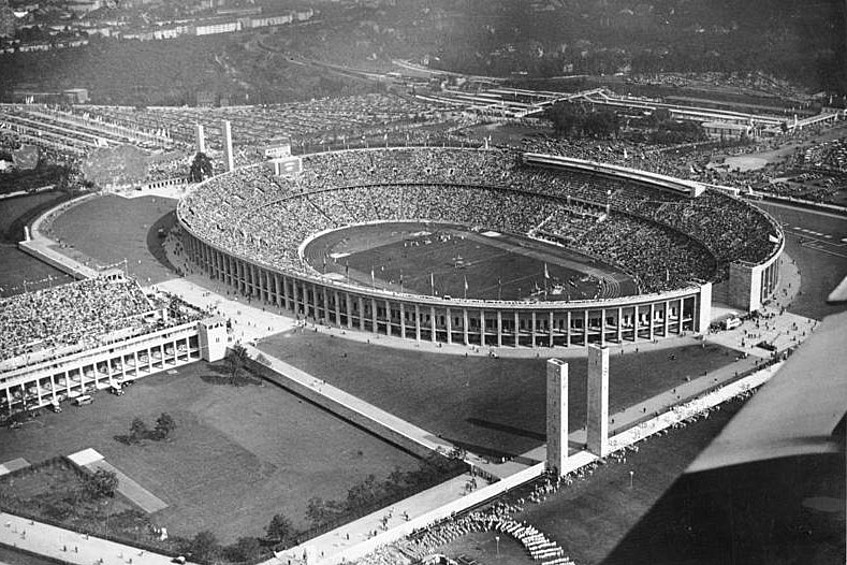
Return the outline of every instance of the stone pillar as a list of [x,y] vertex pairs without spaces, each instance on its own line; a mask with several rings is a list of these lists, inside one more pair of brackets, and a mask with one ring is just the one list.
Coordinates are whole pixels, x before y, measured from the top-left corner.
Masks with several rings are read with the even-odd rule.
[[608,426],[609,372],[609,352],[607,348],[593,344],[588,347],[587,405],[587,449],[600,457],[604,457],[609,453],[608,441],[609,437]]
[[485,339],[485,315],[483,310],[480,310],[480,344],[483,348],[486,344]]
[[519,312],[515,310],[514,315],[514,347],[518,348],[520,343],[519,340],[520,335],[519,322]]
[[549,341],[548,346],[552,348],[554,345],[554,314],[552,310],[549,313],[548,319]]
[[547,470],[560,477],[565,471],[569,452],[568,439],[568,364],[558,359],[548,359],[546,366],[547,389],[546,396],[546,412]]
[[231,122],[225,119],[222,123],[223,147],[225,163],[227,172],[230,172],[234,170],[234,158],[232,145]]
[[503,328],[502,323],[502,311],[498,309],[497,314],[497,346],[502,347]]
[[197,123],[195,126],[195,131],[196,153],[206,153],[205,137],[204,132],[204,125]]
[[436,315],[436,311],[434,306],[430,306],[430,320],[431,342],[434,343],[437,341],[437,334]]
[[446,310],[446,340],[447,344],[452,344],[452,313],[451,308],[448,307]]
[[617,312],[617,343],[622,345],[623,341],[622,329],[623,319],[623,311],[622,307],[618,307]]
[[469,318],[467,308],[463,308],[462,312],[463,314],[463,342],[465,346],[469,346]]
[[416,341],[420,343],[421,337],[421,327],[420,306],[417,304],[415,304],[415,329]]
[[399,302],[400,314],[400,328],[401,338],[406,339],[406,327],[405,310],[405,306],[403,302]]
[[699,298],[695,298],[696,313],[694,318],[695,330],[700,334],[708,334],[711,319],[712,297],[712,283],[708,282],[700,286]]
[[536,348],[537,319],[535,310],[531,310],[531,347]]

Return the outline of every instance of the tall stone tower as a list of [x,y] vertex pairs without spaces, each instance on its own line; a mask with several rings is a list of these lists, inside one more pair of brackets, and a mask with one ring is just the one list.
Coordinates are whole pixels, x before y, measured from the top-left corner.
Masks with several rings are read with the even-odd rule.
[[547,390],[546,394],[547,460],[547,470],[561,476],[565,470],[568,454],[568,364],[558,359],[548,359],[546,367]]
[[196,153],[206,153],[205,137],[204,130],[204,125],[197,123],[195,126]]
[[587,449],[600,457],[605,457],[609,452],[608,442],[609,438],[608,424],[609,420],[608,409],[609,387],[609,349],[593,344],[588,346],[587,406]]
[[231,172],[234,168],[234,158],[232,145],[231,122],[225,119],[222,123],[223,143],[223,147],[226,166],[226,171]]

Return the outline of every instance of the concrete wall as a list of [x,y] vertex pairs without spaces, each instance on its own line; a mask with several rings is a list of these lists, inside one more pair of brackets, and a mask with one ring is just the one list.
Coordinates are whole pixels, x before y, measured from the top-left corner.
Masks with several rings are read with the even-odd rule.
[[334,400],[295,376],[290,376],[278,371],[271,367],[259,362],[255,358],[258,354],[265,355],[255,349],[248,346],[249,362],[249,367],[263,378],[280,386],[296,394],[354,424],[422,458],[431,456],[433,451],[429,444],[425,444],[386,425],[344,403]]

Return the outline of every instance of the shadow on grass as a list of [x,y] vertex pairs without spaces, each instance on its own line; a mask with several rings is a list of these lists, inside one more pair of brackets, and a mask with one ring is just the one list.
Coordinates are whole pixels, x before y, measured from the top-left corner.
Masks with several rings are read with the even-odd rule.
[[476,418],[467,418],[466,420],[469,424],[502,432],[532,439],[537,440],[542,442],[546,441],[546,435],[521,428],[516,427],[509,425],[498,423]]
[[168,259],[162,244],[165,239],[159,236],[159,229],[163,229],[165,234],[176,224],[176,215],[173,210],[163,216],[153,223],[147,233],[146,242],[148,250],[158,262],[169,270],[176,272],[176,268]]

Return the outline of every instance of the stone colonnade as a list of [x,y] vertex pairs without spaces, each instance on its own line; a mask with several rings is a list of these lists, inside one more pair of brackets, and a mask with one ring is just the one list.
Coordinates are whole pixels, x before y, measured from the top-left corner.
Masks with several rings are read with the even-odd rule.
[[258,265],[208,244],[196,237],[186,227],[184,242],[189,259],[209,276],[230,286],[239,294],[283,309],[296,316],[342,328],[420,341],[495,347],[537,347],[602,345],[644,341],[707,330],[711,303],[711,284],[660,294],[624,297],[605,301],[553,302],[512,302],[446,299],[424,296],[394,294],[359,288],[314,276],[294,275],[275,268]]

